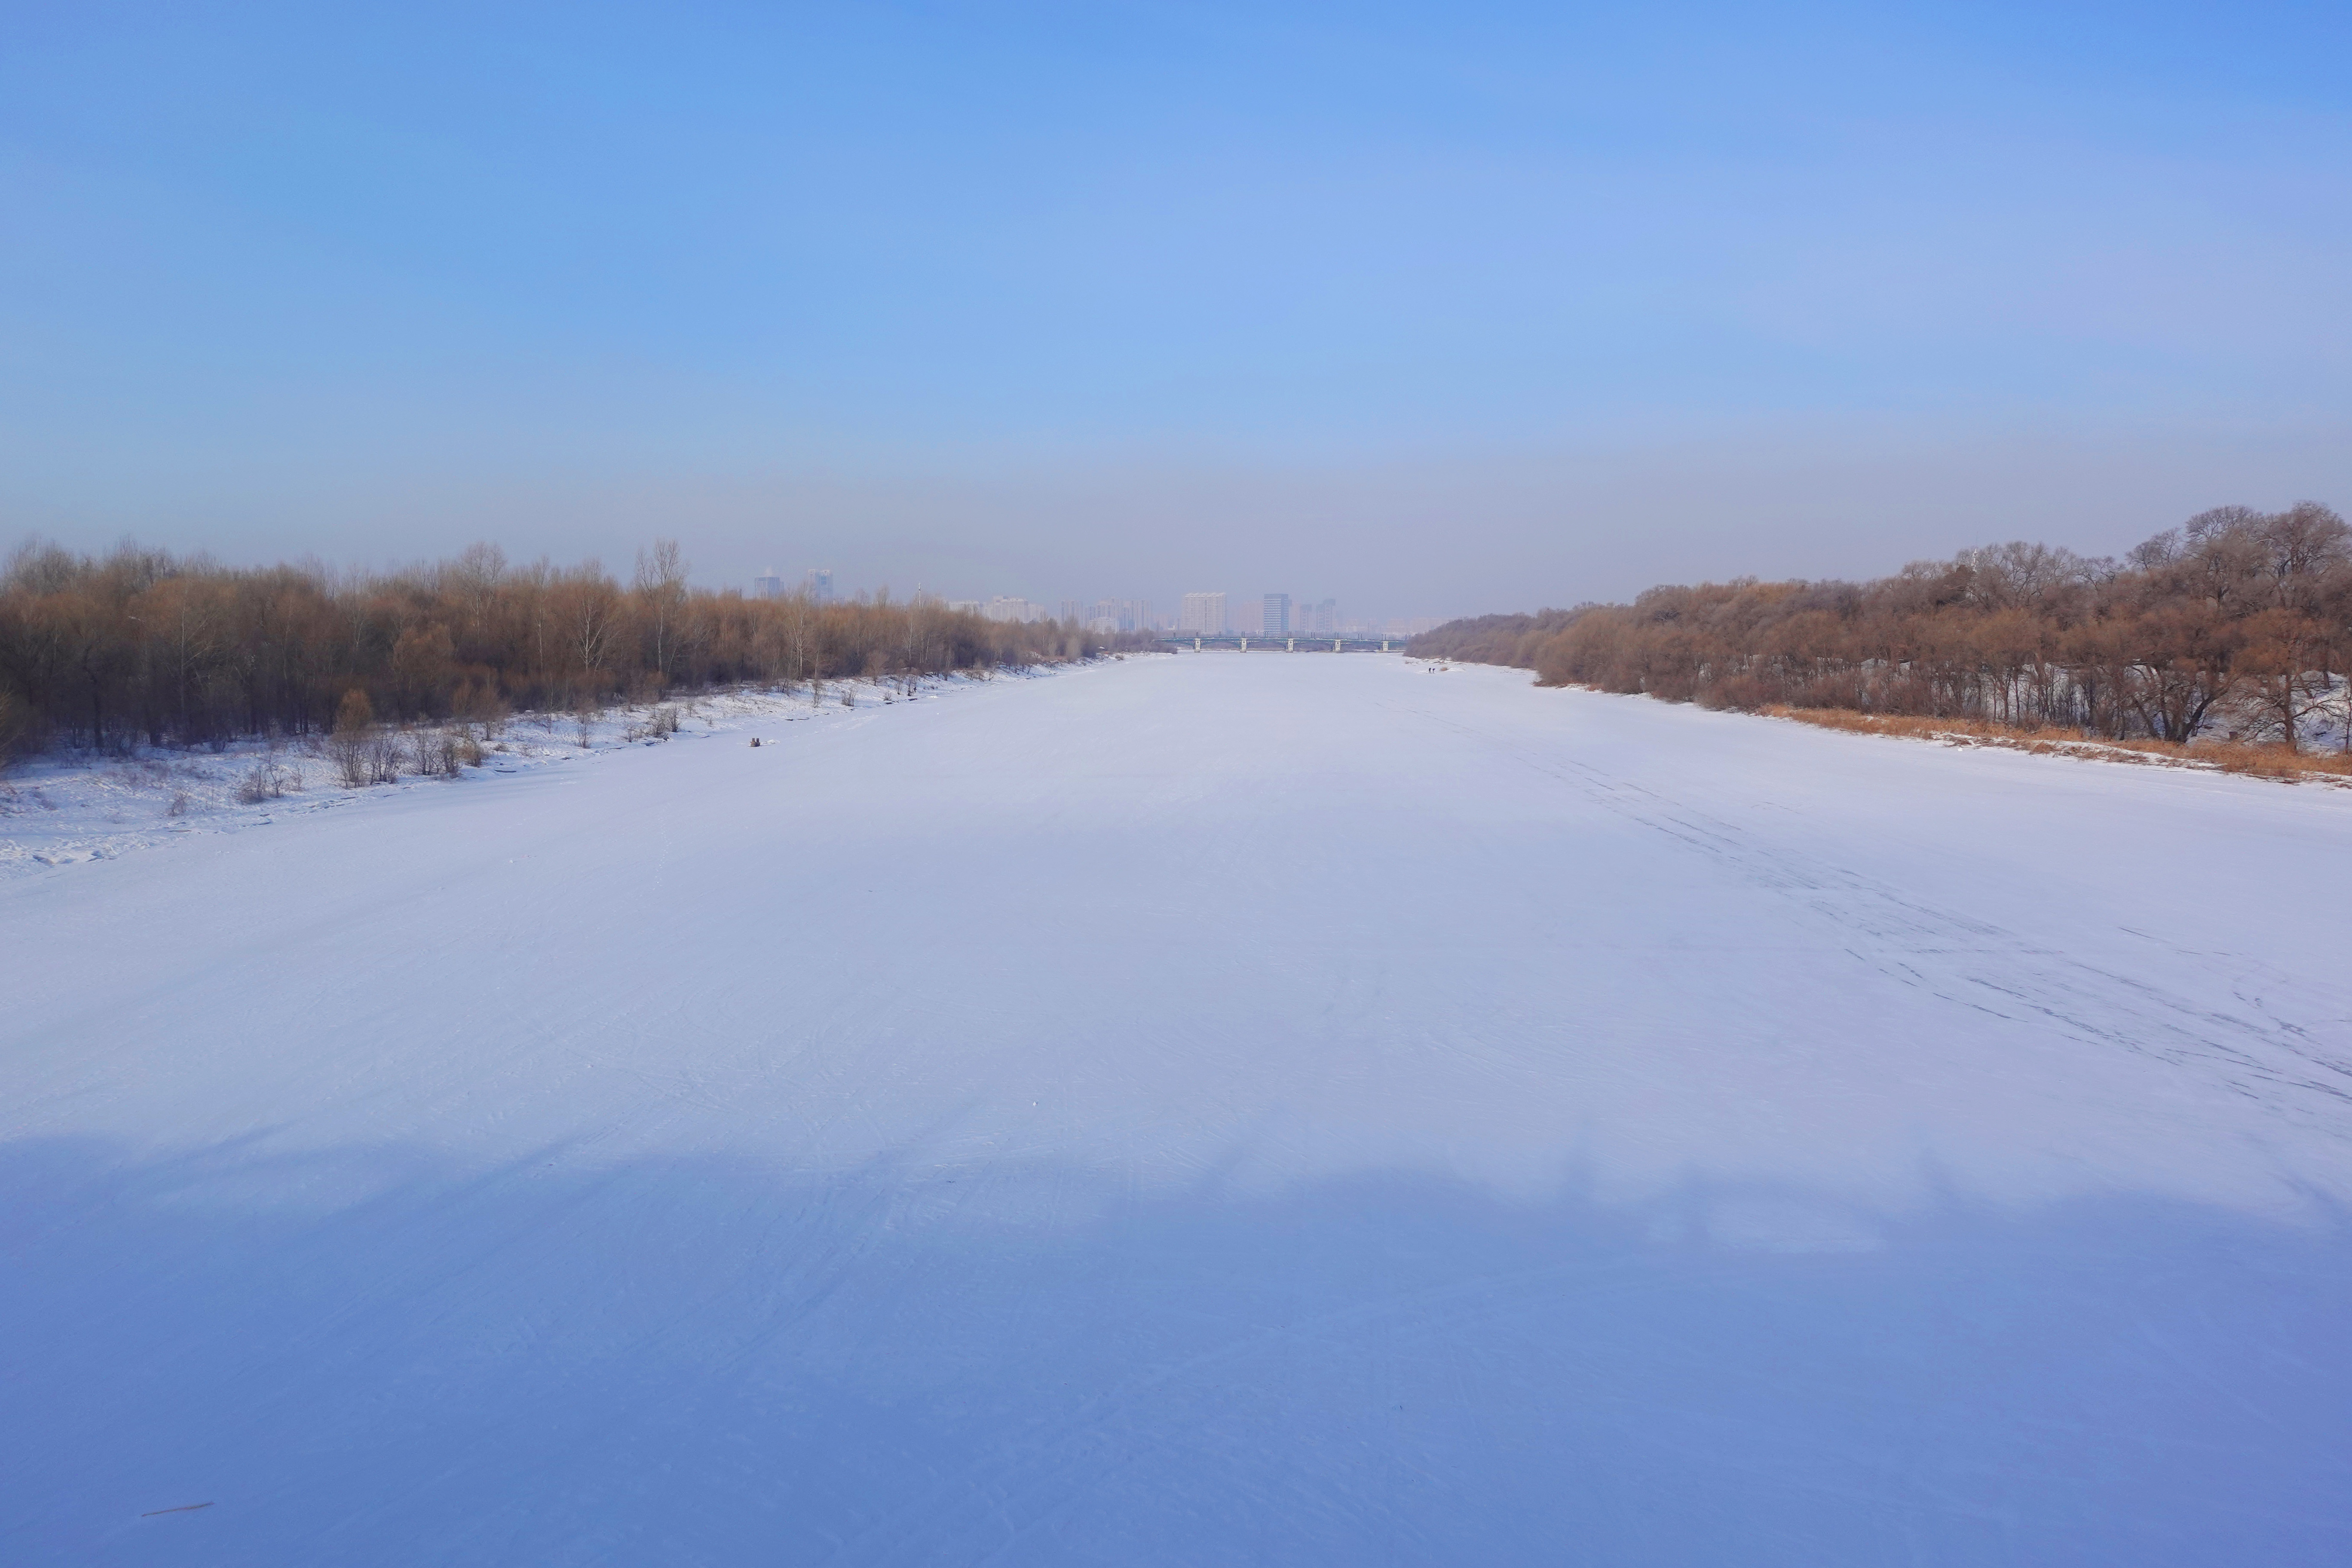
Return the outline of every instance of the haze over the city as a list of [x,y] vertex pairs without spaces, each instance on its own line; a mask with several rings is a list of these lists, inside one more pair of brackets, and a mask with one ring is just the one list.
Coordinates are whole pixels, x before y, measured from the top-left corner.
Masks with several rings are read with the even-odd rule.
[[1922,21],[1861,7],[1697,7],[1599,20],[1538,6],[616,8],[415,5],[375,11],[12,6],[0,85],[0,532],[98,549],[123,535],[240,563],[304,555],[380,565],[495,539],[510,553],[622,563],[651,537],[676,537],[707,585],[827,566],[844,587],[1037,601],[1285,592],[1378,620],[1626,595],[1654,582],[1730,575],[1867,575],[1989,540],[2028,536],[2110,552],[2206,506],[2352,495],[2352,337],[2344,287],[2352,157],[2343,74],[2352,27],[2338,7],[1973,7]]

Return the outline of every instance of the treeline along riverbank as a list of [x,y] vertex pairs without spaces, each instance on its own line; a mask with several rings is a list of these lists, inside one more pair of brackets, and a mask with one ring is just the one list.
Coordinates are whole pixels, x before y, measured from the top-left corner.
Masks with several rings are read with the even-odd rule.
[[377,717],[404,721],[490,718],[514,708],[573,709],[680,688],[943,672],[1088,657],[1104,640],[1061,623],[995,623],[927,598],[819,602],[799,593],[772,599],[695,588],[674,542],[643,552],[626,586],[592,560],[576,567],[510,563],[495,546],[478,545],[456,559],[386,573],[338,573],[314,563],[238,568],[129,544],[96,557],[35,542],[17,549],[0,575],[0,756],[50,742],[92,746],[206,743],[243,735],[317,733],[331,728],[346,696],[359,690]]
[[1413,654],[1532,668],[1540,681],[1752,710],[1778,706],[1951,719],[2021,728],[2064,728],[2103,737],[2185,742],[2221,725],[2232,738],[2303,744],[2331,729],[2343,744],[2341,678],[2352,662],[2352,529],[2331,509],[2308,501],[2273,514],[2236,506],[2210,510],[2151,538],[2120,560],[2084,558],[2065,549],[2020,542],[1963,552],[1949,561],[1918,563],[1877,581],[1737,581],[1652,588],[1632,602],[1456,620],[1412,640]]

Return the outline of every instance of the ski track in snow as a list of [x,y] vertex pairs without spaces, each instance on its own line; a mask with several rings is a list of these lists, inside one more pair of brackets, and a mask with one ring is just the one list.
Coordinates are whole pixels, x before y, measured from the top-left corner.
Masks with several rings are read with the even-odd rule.
[[1927,746],[1528,685],[1523,673],[1362,657],[1206,654],[1109,663],[801,725],[743,698],[698,742],[283,811],[268,835],[125,827],[115,782],[64,783],[1,887],[0,1558],[14,1563],[2336,1563],[2352,1557],[2352,991],[2338,980],[2352,797],[2222,776]]
[[[2030,1015],[2053,1022],[2069,1037],[2151,1055],[2178,1065],[2205,1064],[2217,1085],[2254,1099],[2280,1099],[2292,1114],[2334,1137],[2352,1136],[2343,1102],[2352,1102],[2352,1064],[2340,1048],[2352,1017],[2352,993],[2239,963],[2255,986],[2233,987],[2237,998],[2259,1013],[2278,992],[2304,989],[2319,1000],[2326,1015],[2303,1022],[2211,1011],[2174,994],[2147,975],[2125,975],[2074,961],[2062,952],[2033,946],[2008,931],[1927,903],[1855,872],[1777,850],[1735,825],[1713,818],[1578,759],[1557,763],[1437,713],[1416,710],[1416,716],[1467,737],[1719,862],[1759,886],[1790,895],[1826,921],[1853,931],[1853,957],[1938,998],[2012,1021]],[[2174,959],[2193,963],[2203,955],[2175,947]]]

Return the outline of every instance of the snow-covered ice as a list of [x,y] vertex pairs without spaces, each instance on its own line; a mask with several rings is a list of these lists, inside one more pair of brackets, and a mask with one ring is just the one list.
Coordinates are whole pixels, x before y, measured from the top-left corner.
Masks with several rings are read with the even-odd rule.
[[1126,660],[795,725],[425,786],[0,882],[1,1559],[31,1563],[2335,1563],[2352,1560],[2352,794],[2222,776],[1930,746],[1529,685],[1524,674],[1376,657],[1210,654]]

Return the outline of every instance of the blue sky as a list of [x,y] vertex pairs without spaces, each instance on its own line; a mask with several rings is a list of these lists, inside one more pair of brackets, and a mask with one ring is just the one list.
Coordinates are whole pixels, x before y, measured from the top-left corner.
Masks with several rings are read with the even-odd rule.
[[1535,6],[7,6],[0,54],[0,530],[100,544],[123,533],[230,556],[385,561],[497,538],[513,552],[618,557],[656,532],[679,536],[709,581],[824,562],[852,581],[1052,596],[1283,589],[1402,615],[1561,602],[1728,572],[1853,575],[2020,532],[2106,551],[2218,501],[2352,500],[2352,11],[2343,7],[1646,7],[1613,13]]

